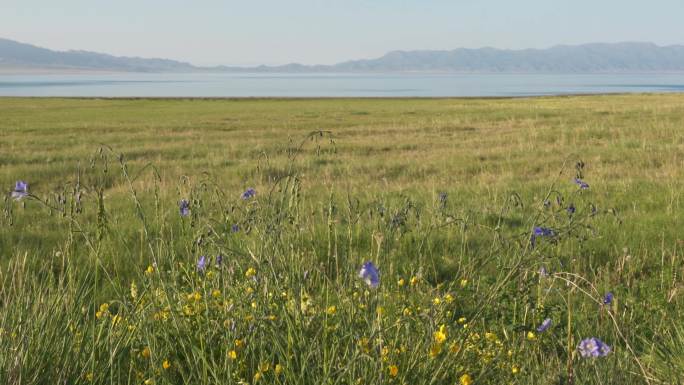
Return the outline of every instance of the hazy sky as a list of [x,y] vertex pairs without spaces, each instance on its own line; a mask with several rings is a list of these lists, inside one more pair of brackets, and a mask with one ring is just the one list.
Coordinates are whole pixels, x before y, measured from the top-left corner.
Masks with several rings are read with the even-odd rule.
[[649,41],[662,45],[684,44],[684,0],[356,0],[246,0],[242,1],[222,0],[0,0],[0,36],[58,50],[81,49],[121,55],[172,58],[200,65],[229,64],[243,65],[264,64],[282,64],[290,62],[330,64],[344,60],[377,57],[391,50],[474,48],[485,46],[504,48],[542,48],[558,44],[574,44],[592,42]]

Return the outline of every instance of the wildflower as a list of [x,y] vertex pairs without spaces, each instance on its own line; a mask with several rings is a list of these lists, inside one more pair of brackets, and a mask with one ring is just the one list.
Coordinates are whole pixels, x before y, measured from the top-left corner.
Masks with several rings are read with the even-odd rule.
[[21,181],[16,181],[14,190],[11,193],[11,197],[16,200],[18,201],[28,196],[29,195],[28,190],[28,183],[25,182],[20,180]]
[[267,362],[262,362],[259,366],[259,370],[262,372],[268,372],[270,368],[270,364]]
[[379,272],[372,262],[369,261],[363,264],[362,268],[359,273],[359,277],[363,279],[366,283],[366,284],[372,288],[377,288],[380,282],[379,279]]
[[454,299],[452,295],[448,293],[444,296],[444,299],[447,304],[448,303],[452,303]]
[[92,382],[94,378],[94,376],[92,372],[88,372],[85,376],[85,378],[88,382]]
[[552,320],[550,318],[546,318],[540,325],[536,330],[537,330],[537,332],[541,333],[548,329],[551,325],[552,324]]
[[255,189],[250,187],[246,191],[241,194],[241,199],[246,200],[247,200],[255,196],[256,192]]
[[533,232],[535,236],[550,237],[551,237],[555,236],[555,232],[551,229],[543,227],[534,227]]
[[397,285],[400,287],[403,287],[405,284],[405,280],[402,278],[397,281]]
[[275,315],[269,315],[265,318],[270,321],[275,321],[277,320],[277,316]]
[[109,304],[107,303],[102,303],[96,313],[96,318],[100,318],[107,315],[108,313]]
[[417,277],[415,276],[410,279],[410,285],[412,286],[416,286],[418,283],[420,279]]
[[403,313],[404,316],[408,316],[412,315],[412,313],[411,309],[407,308],[404,308]]
[[279,364],[276,364],[274,370],[274,371],[276,375],[280,375],[281,374],[283,370],[283,366]]
[[185,217],[189,215],[190,211],[190,206],[189,202],[185,199],[182,199],[179,203],[179,212],[182,217]]
[[219,267],[222,265],[223,256],[220,253],[218,256],[217,254],[216,261],[216,266]]
[[456,321],[460,324],[464,324],[467,320],[466,317],[461,317]]
[[251,267],[245,272],[245,277],[250,278],[255,276],[256,274],[257,273],[255,268]]
[[453,342],[454,343],[451,343],[449,347],[449,351],[454,354],[456,354],[460,351],[460,347],[457,343]]
[[463,374],[459,379],[459,381],[460,385],[471,385],[473,381],[470,375],[466,373],[467,374]]
[[532,341],[536,340],[536,336],[534,332],[530,331],[529,330],[526,336],[528,340]]
[[519,369],[518,366],[514,365],[511,368],[512,375],[513,373],[514,375],[519,373]]
[[429,354],[431,358],[435,358],[441,353],[442,349],[442,345],[440,344],[433,344],[430,349],[430,350]]
[[388,367],[390,377],[396,377],[398,374],[399,369],[398,368],[396,365],[392,365]]
[[234,350],[230,350],[227,354],[230,359],[232,360],[236,360],[237,358],[237,352]]
[[609,305],[612,303],[613,299],[613,293],[611,292],[607,292],[609,293],[606,293],[603,300],[603,304],[605,305]]
[[152,275],[150,274],[154,273],[154,267],[151,265],[149,265],[145,271],[145,275]]
[[493,342],[497,341],[498,339],[495,333],[491,332],[486,332],[485,334],[485,338],[490,341]]
[[433,300],[433,304],[436,306],[440,305],[441,303],[441,299],[439,297],[435,297]]
[[580,188],[581,189],[588,189],[589,187],[589,185],[585,182],[578,178],[575,178],[574,181],[574,183],[578,185]]
[[165,370],[170,368],[171,366],[171,365],[170,361],[166,360],[164,360],[162,364],[163,369],[165,369]]
[[573,203],[569,203],[571,204],[566,209],[569,215],[571,215],[575,213],[576,211],[576,209]]
[[543,265],[539,270],[539,274],[541,278],[546,278],[548,275],[547,271]]
[[145,347],[141,352],[141,356],[144,358],[150,358],[151,354],[149,347]]
[[235,233],[239,232],[239,228],[238,224],[233,224],[231,227],[231,232]]
[[203,255],[199,257],[197,264],[197,271],[203,273],[206,269],[207,260],[206,256]]
[[376,310],[376,313],[378,317],[382,317],[383,316],[385,311],[384,312],[384,308],[382,306],[378,306]]
[[438,331],[434,332],[433,335],[434,339],[437,344],[441,344],[445,342],[448,337],[448,334],[445,325],[441,325]]
[[582,357],[602,357],[607,355],[611,352],[611,348],[602,341],[595,337],[591,337],[581,341],[578,347],[579,352]]
[[259,381],[262,376],[260,372],[256,372],[258,373],[255,373],[253,379],[255,383]]
[[213,298],[219,298],[221,295],[221,291],[217,289],[214,289],[211,294]]
[[336,306],[329,306],[326,310],[326,314],[333,316],[336,312]]
[[244,347],[245,344],[244,341],[240,340],[241,339],[236,339],[234,342],[235,347],[236,349],[240,349]]

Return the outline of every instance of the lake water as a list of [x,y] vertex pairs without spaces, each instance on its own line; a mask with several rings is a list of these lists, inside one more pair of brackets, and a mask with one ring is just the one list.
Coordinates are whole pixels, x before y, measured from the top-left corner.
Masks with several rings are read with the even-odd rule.
[[567,94],[668,92],[684,92],[684,74],[589,74],[585,75],[531,74],[110,74],[0,75],[0,96],[139,97],[371,97],[385,97],[510,96],[558,95]]

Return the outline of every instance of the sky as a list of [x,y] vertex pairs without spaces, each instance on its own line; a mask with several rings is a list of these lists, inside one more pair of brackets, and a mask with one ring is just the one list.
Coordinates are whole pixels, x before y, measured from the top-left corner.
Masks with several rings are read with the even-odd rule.
[[379,57],[392,50],[476,48],[488,46],[507,49],[544,48],[559,44],[579,44],[593,42],[645,41],[661,45],[684,44],[684,0],[336,0],[114,0],[0,0],[0,37],[58,50],[80,49],[124,56],[159,57],[191,62],[196,65],[275,65],[296,62],[306,64],[332,64],[347,60]]

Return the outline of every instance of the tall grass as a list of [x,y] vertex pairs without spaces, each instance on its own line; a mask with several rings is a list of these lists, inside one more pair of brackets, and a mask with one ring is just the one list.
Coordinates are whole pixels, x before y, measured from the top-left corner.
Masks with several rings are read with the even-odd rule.
[[[331,384],[420,383],[576,383],[580,384],[677,383],[683,380],[680,290],[684,266],[675,234],[659,226],[677,221],[654,213],[650,206],[680,213],[675,185],[637,184],[633,191],[604,186],[606,170],[571,151],[550,165],[555,171],[529,188],[521,180],[505,186],[480,184],[513,159],[487,165],[488,157],[505,157],[500,151],[482,155],[482,163],[468,163],[480,182],[454,189],[448,184],[396,182],[421,166],[400,166],[387,186],[406,186],[400,189],[362,185],[367,175],[349,176],[372,165],[348,163],[348,151],[359,151],[360,144],[335,131],[316,130],[269,149],[253,150],[239,168],[239,185],[209,165],[201,173],[203,155],[183,172],[169,172],[164,162],[142,162],[126,150],[105,146],[80,158],[77,167],[60,167],[60,177],[30,185],[31,196],[20,201],[4,198],[0,289],[0,377],[10,384],[79,383],[125,384],[235,383]],[[586,337],[598,337],[613,349],[606,357],[582,358],[577,345]],[[380,270],[380,287],[370,288],[357,274],[365,261],[372,261]],[[386,151],[369,142],[368,148],[392,160],[393,147]],[[491,121],[511,119],[515,112],[490,114]],[[183,198],[189,202],[189,216],[180,215],[178,204]],[[257,196],[242,200],[243,190],[254,185]],[[469,101],[470,108],[488,108],[493,102]],[[554,233],[532,237],[536,227],[552,229]],[[572,181],[578,176],[591,185],[584,190]],[[546,331],[536,330],[547,317],[552,323]],[[13,175],[33,168],[15,165]],[[614,292],[612,303],[604,304],[605,293]],[[326,175],[346,176],[329,184]],[[390,102],[380,102],[372,108],[389,108]],[[438,121],[430,127],[448,127],[450,123]],[[533,105],[561,103],[553,98]],[[354,119],[371,119],[375,110]],[[249,108],[267,108],[257,102]]]

